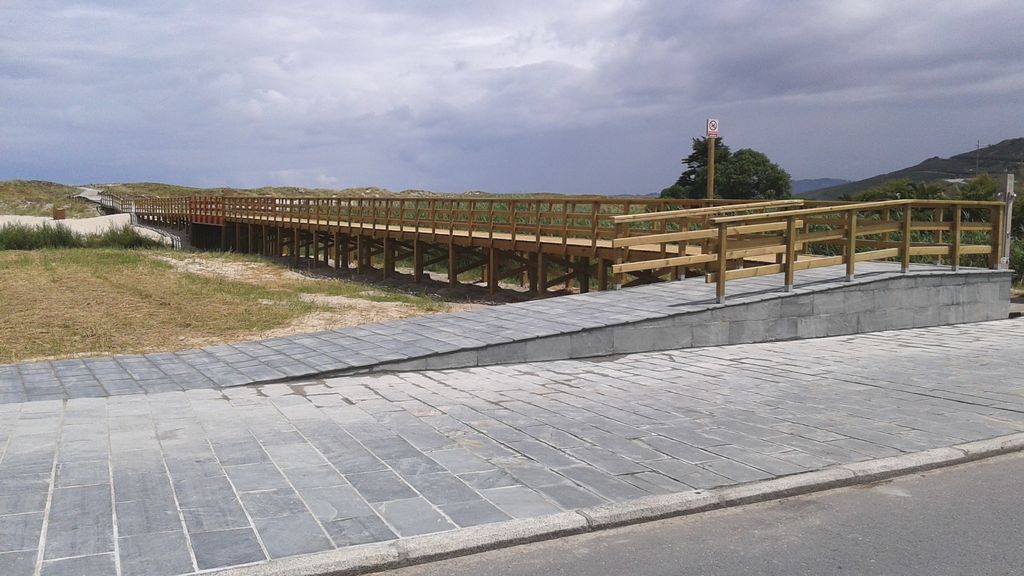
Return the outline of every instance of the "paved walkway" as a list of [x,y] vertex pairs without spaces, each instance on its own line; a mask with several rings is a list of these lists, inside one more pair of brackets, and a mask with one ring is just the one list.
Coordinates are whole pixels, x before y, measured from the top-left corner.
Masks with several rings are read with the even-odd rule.
[[77,574],[174,575],[568,510],[649,495],[738,483],[1024,431],[1024,384],[1018,359],[1024,356],[1024,321],[1005,321],[814,340],[649,353],[612,358],[339,378],[296,383],[0,404],[0,572],[3,576]]
[[[715,302],[715,286],[698,278],[620,290],[573,295],[446,314],[432,315],[372,325],[179,352],[0,365],[0,403],[33,400],[80,398],[225,387],[315,377],[327,374],[370,369],[387,363],[420,361],[429,368],[431,360],[463,351],[491,348],[500,357],[508,354],[500,345],[526,342],[518,352],[521,360],[527,357],[529,343],[539,338],[680,315],[723,307]],[[782,274],[730,281],[726,306],[763,301],[846,286],[844,266],[799,271],[794,292],[782,293]],[[896,263],[866,262],[859,265],[855,285],[902,276]],[[913,265],[909,275],[945,275],[954,273],[947,267]],[[961,274],[986,275],[994,271],[962,269]],[[481,364],[518,360],[505,357]]]

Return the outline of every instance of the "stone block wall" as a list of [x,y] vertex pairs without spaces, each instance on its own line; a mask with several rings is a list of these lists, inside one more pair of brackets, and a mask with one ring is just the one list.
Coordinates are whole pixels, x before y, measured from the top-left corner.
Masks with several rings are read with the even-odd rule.
[[840,285],[833,283],[825,287],[799,286],[792,292],[771,291],[733,297],[724,304],[708,303],[702,308],[658,318],[517,341],[377,366],[374,371],[436,369],[591,357],[674,349],[813,338],[1004,319],[1008,318],[1011,272],[976,271],[921,273],[874,278],[862,277]]

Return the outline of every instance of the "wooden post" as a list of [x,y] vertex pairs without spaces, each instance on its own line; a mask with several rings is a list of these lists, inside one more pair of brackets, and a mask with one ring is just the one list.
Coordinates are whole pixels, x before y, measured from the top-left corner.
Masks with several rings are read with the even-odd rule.
[[546,269],[546,259],[543,252],[538,251],[537,256],[537,265],[536,269],[537,273],[537,288],[536,293],[539,295],[543,295],[546,291],[547,276]]
[[857,210],[849,210],[847,220],[847,232],[848,236],[846,250],[846,281],[849,282],[853,280],[855,276],[856,248],[857,228]]
[[597,274],[598,290],[603,291],[608,290],[608,267],[610,263],[607,259],[599,258],[597,261]]
[[393,239],[389,236],[384,236],[383,241],[383,277],[387,278],[395,273],[395,251]]
[[293,229],[293,234],[292,255],[294,264],[297,266],[299,262],[300,254],[300,233],[297,227]]
[[901,272],[908,273],[910,261],[912,210],[910,204],[904,204],[903,209],[902,234],[901,263]]
[[785,268],[785,275],[784,288],[787,293],[792,290],[794,283],[796,256],[796,237],[797,233],[796,218],[791,216],[787,220],[786,243],[786,250],[784,258]]
[[718,264],[716,290],[716,301],[721,304],[725,301],[726,274],[727,272],[727,244],[728,224],[724,223],[718,225]]
[[350,234],[341,234],[340,259],[340,268],[347,271],[350,266]]
[[340,236],[338,232],[334,230],[333,235],[333,252],[334,266],[336,270],[341,270],[340,249]]
[[952,238],[952,244],[950,254],[952,269],[958,272],[960,264],[961,230],[961,210],[959,205],[954,204],[953,207],[954,212],[951,232]]
[[[448,247],[449,251],[448,256],[448,274],[449,286],[453,288],[458,284],[457,275],[457,250],[453,240],[452,236],[449,236],[449,243]],[[448,233],[451,234],[451,229]]]
[[527,267],[527,273],[529,288],[530,293],[537,293],[539,284],[538,279],[538,267],[537,263],[538,259],[538,253],[529,253],[528,256],[529,265]]
[[356,251],[357,263],[357,272],[361,274],[366,272],[368,268],[369,254],[369,249],[368,242],[365,236],[362,233],[358,234],[356,239],[357,247]]
[[498,279],[499,275],[498,270],[498,250],[493,247],[489,247],[488,262],[486,266],[486,278],[488,289],[488,293],[493,296],[496,292],[498,287]]
[[424,272],[424,242],[415,239],[413,248],[414,256],[414,281],[421,284]]
[[590,272],[589,268],[590,260],[586,257],[576,257],[574,267],[575,275],[580,288],[580,293],[588,293],[590,290]]
[[714,200],[714,186],[715,164],[715,143],[716,139],[713,135],[707,138],[708,150],[708,162],[707,195],[707,200],[712,201]]

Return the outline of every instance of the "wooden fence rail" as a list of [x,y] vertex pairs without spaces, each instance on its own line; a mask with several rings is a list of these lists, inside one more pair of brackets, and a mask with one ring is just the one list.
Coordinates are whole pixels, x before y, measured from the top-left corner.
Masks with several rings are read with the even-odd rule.
[[[671,251],[684,255],[673,258],[655,258],[644,261],[621,262],[613,266],[613,273],[660,268],[667,265],[702,265],[708,282],[715,282],[717,299],[724,302],[727,280],[782,273],[786,290],[792,289],[795,271],[826,266],[845,265],[847,280],[853,280],[857,262],[876,260],[898,260],[905,273],[913,257],[930,259],[940,264],[946,258],[953,269],[958,269],[965,257],[984,256],[988,267],[996,268],[1004,237],[1002,226],[1005,205],[1000,202],[944,201],[940,200],[896,200],[888,201],[802,208],[795,204],[726,207],[708,211],[684,211],[678,214],[679,231],[637,238],[621,231],[613,245],[626,247],[635,242],[682,244],[696,240],[704,242],[699,252],[692,254],[677,247]],[[776,262],[744,266],[752,257],[774,256]],[[746,213],[726,215],[728,211]]]

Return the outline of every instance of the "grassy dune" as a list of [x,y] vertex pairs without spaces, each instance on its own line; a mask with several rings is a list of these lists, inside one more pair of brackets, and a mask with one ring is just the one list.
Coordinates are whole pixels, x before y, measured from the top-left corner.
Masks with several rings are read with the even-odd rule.
[[[388,319],[446,310],[449,305],[436,299],[393,292],[351,282],[298,278],[276,266],[240,256],[175,253],[168,250],[57,249],[0,252],[0,363],[81,355],[136,353],[173,350],[257,338],[300,323],[296,332],[330,328],[378,320],[373,314],[389,313]],[[213,270],[242,267],[255,273],[250,277],[234,279],[229,275],[188,272],[178,264],[185,262]],[[319,318],[323,323],[303,326],[302,319]]]

